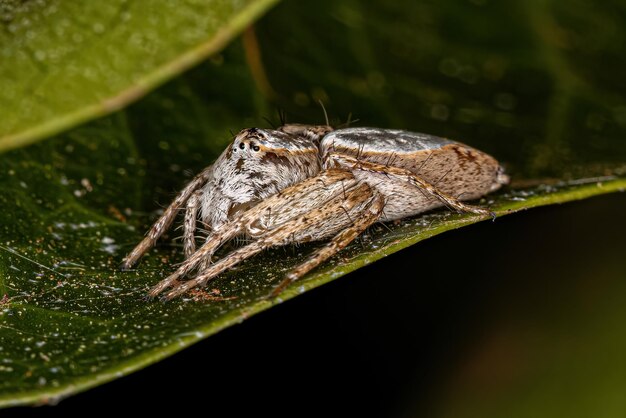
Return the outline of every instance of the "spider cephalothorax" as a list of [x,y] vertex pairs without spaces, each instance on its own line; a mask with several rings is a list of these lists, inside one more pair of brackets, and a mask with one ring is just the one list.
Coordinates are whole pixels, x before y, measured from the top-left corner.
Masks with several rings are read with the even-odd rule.
[[[407,217],[444,205],[458,210],[485,216],[494,216],[489,210],[465,204],[461,201],[475,199],[497,189],[509,181],[497,161],[489,155],[460,143],[437,137],[405,131],[374,128],[351,128],[334,130],[330,127],[289,124],[275,130],[245,129],[238,133],[229,146],[214,163],[199,174],[188,184],[148,232],[143,241],[123,260],[122,268],[130,268],[170,226],[181,208],[186,207],[184,226],[184,249],[187,259],[176,271],[153,288],[149,295],[155,296],[171,287],[164,297],[170,299],[206,282],[241,261],[271,246],[331,238],[330,242],[289,273],[284,281],[277,286],[275,294],[342,249],[373,223]],[[211,257],[222,244],[239,235],[247,235],[252,241],[211,265]],[[196,250],[195,235],[198,218],[209,232],[203,245]],[[195,277],[183,280],[195,271]]]

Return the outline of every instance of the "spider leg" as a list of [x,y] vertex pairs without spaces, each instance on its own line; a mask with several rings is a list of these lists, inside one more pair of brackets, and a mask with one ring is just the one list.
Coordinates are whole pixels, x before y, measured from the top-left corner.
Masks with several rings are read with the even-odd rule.
[[197,286],[205,283],[212,278],[242,261],[254,255],[268,247],[265,240],[260,240],[236,250],[227,255],[225,258],[211,265],[198,276],[188,281],[179,281],[178,278],[171,280],[172,275],[153,288],[148,295],[155,297],[171,285],[174,288],[168,292],[162,299],[169,300],[184,293],[188,290]]
[[196,249],[195,236],[197,216],[200,205],[202,192],[201,190],[196,190],[190,197],[187,202],[184,223],[183,245],[184,249],[185,257],[188,258],[194,253]]
[[461,212],[466,212],[489,216],[495,218],[495,213],[487,209],[480,207],[466,204],[455,198],[443,192],[436,187],[409,170],[392,166],[387,166],[343,155],[332,154],[328,156],[341,166],[348,168],[356,168],[362,170],[385,175],[406,181],[417,188],[426,192],[446,205],[455,209]]
[[148,294],[150,298],[155,297],[162,292],[168,287],[179,282],[179,279],[183,277],[206,260],[211,258],[213,254],[222,244],[243,231],[243,224],[240,222],[232,222],[224,225],[219,230],[219,234],[215,234],[208,237],[205,243],[179,266],[176,271],[153,287]]
[[194,192],[203,186],[210,178],[212,174],[212,166],[209,166],[199,174],[187,185],[153,225],[148,232],[143,240],[125,257],[120,266],[121,270],[126,270],[133,266],[149,249],[153,247],[158,239],[171,225],[177,214],[179,209],[184,205]]
[[299,279],[307,273],[340,251],[344,248],[370,226],[378,220],[383,212],[384,204],[384,198],[377,192],[375,196],[371,201],[369,205],[363,208],[362,212],[358,213],[351,226],[345,229],[338,234],[325,246],[316,252],[307,260],[289,272],[286,277],[273,291],[271,296],[276,297],[290,284]]
[[[348,170],[328,170],[313,178],[308,179],[277,194],[240,213],[236,218],[225,224],[208,237],[205,243],[195,253],[182,263],[176,271],[153,287],[148,294],[149,297],[155,297],[199,266],[205,267],[209,264],[206,262],[222,244],[245,231],[252,236],[259,236],[308,210],[306,202],[316,200],[321,204],[335,196],[344,188],[344,182],[348,182],[348,186],[356,184],[354,177]],[[271,212],[271,208],[280,208],[277,212]],[[258,230],[252,235],[252,230]],[[268,214],[276,214],[268,217]]]
[[196,277],[188,281],[180,282],[177,272],[160,283],[150,292],[150,296],[155,296],[172,284],[174,288],[164,295],[164,299],[169,300],[182,294],[194,287],[204,284],[211,279],[242,261],[272,246],[284,245],[293,241],[298,242],[304,242],[324,238],[348,227],[352,224],[350,213],[360,212],[364,205],[368,205],[372,198],[374,191],[364,182],[353,187],[347,194],[346,198],[339,192],[332,201],[322,202],[316,202],[308,211],[298,215],[261,235],[257,240],[232,252],[203,271]]

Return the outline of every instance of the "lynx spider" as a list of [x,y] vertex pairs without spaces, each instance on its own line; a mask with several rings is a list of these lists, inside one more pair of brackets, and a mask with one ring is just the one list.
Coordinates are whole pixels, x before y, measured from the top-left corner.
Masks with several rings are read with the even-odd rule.
[[[501,187],[508,179],[499,163],[491,156],[463,144],[434,136],[405,131],[374,128],[349,128],[335,130],[327,125],[286,124],[275,130],[252,128],[241,130],[214,164],[206,168],[184,188],[147,233],[145,238],[123,259],[122,268],[127,270],[142,257],[170,227],[180,209],[185,208],[183,241],[186,259],[177,270],[150,290],[149,296],[154,297],[164,292],[163,299],[169,300],[207,282],[240,262],[269,247],[331,238],[328,243],[291,271],[272,293],[275,297],[287,286],[341,250],[375,222],[400,219],[442,206],[483,216],[494,216],[489,210],[466,204],[461,201],[476,199]],[[235,250],[216,262],[211,261],[213,254],[222,244],[239,235],[246,235],[252,242]],[[196,250],[195,234],[198,218],[209,232],[203,245]]]

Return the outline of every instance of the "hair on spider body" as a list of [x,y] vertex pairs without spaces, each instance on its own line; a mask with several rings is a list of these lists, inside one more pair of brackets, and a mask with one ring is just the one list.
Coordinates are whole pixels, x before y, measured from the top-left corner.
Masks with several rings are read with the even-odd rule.
[[[184,209],[183,244],[186,259],[176,271],[156,285],[148,294],[153,297],[165,292],[164,299],[171,299],[207,282],[247,258],[270,247],[328,239],[328,243],[315,251],[309,258],[293,269],[271,294],[275,297],[287,286],[341,250],[375,222],[406,218],[441,206],[482,216],[495,216],[487,209],[466,204],[463,200],[473,200],[498,189],[509,181],[499,163],[488,154],[455,141],[414,132],[376,128],[348,128],[335,130],[327,125],[286,124],[276,129],[247,128],[235,135],[232,142],[211,166],[207,167],[186,186],[151,228],[145,238],[123,259],[122,268],[129,268],[139,260],[171,225],[180,209]],[[224,243],[242,235],[247,237],[248,243],[212,263],[213,255]],[[199,221],[208,232],[202,247],[195,248]]]

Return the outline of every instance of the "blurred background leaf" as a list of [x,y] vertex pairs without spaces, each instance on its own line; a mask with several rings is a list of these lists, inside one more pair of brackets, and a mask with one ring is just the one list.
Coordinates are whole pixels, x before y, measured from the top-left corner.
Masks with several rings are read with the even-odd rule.
[[277,0],[229,0],[171,1],[116,0],[101,2],[74,2],[55,0],[5,0],[0,3],[0,61],[2,121],[0,128],[0,152],[28,144],[83,122],[115,111],[144,95],[150,90],[221,49],[248,24]]
[[[590,9],[584,2],[565,9],[546,1],[497,3],[476,0],[464,2],[283,2],[230,47],[125,109],[42,142],[0,155],[3,212],[0,222],[0,269],[3,300],[1,308],[0,401],[5,404],[48,402],[136,370],[271,305],[261,299],[290,264],[314,247],[282,248],[257,258],[211,284],[225,301],[206,301],[217,294],[198,293],[194,301],[177,301],[165,305],[141,301],[147,286],[159,280],[180,258],[179,242],[167,240],[133,272],[120,274],[115,267],[178,188],[220,153],[234,132],[246,126],[265,126],[264,115],[271,118],[277,106],[287,111],[288,121],[322,123],[324,116],[317,102],[322,99],[335,125],[346,121],[350,112],[360,125],[410,129],[455,138],[491,153],[504,162],[515,181],[511,189],[486,200],[503,214],[510,210],[570,200],[623,189],[626,154],[624,112],[626,101],[621,80],[624,6],[612,1]],[[568,353],[551,341],[527,349],[524,330],[513,329],[503,320],[503,338],[492,343],[501,357],[490,355],[491,339],[475,349],[477,358],[448,372],[465,380],[439,383],[444,404],[431,406],[443,416],[503,416],[493,404],[524,405],[535,413],[542,397],[526,397],[517,385],[557,385],[571,376],[557,371],[567,369],[568,359],[547,380],[541,380],[549,350]],[[365,238],[284,295],[287,299],[427,237],[475,221],[472,217],[453,215],[442,211],[395,225],[375,227]],[[517,350],[536,350],[527,373],[512,375],[508,392],[501,382],[501,397],[476,397],[484,385],[473,368],[485,355],[487,366],[506,373]],[[618,298],[577,334],[580,340],[611,314],[615,325],[626,313],[609,308],[623,306]],[[394,273],[412,282],[438,274],[438,265]],[[537,312],[538,324],[559,313],[546,302],[546,317]],[[399,291],[388,303],[415,304]],[[617,296],[623,293],[616,282],[601,291]],[[510,271],[497,270],[483,274],[488,277],[510,277]],[[609,326],[598,341],[608,342],[617,329]],[[601,346],[589,345],[585,361],[591,361]],[[524,306],[509,315],[529,315]],[[614,253],[607,253],[607,263],[615,263]],[[572,351],[562,358],[581,359]],[[589,389],[583,384],[571,394]],[[617,347],[614,362],[622,361]],[[536,338],[550,338],[550,330]],[[372,312],[385,312],[383,305]]]

